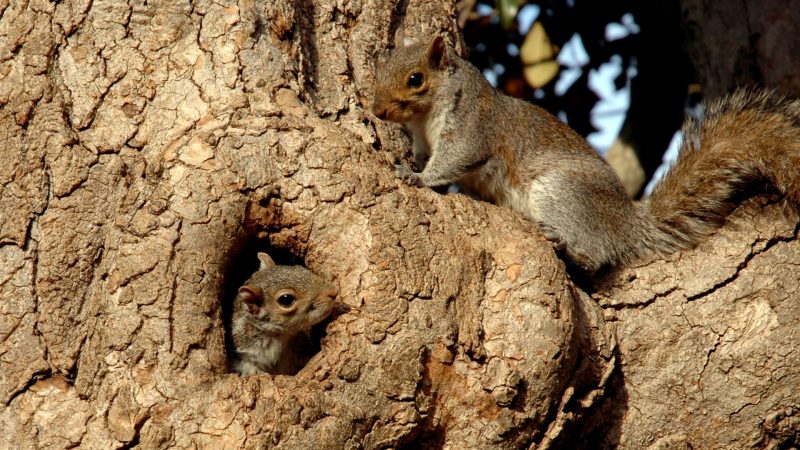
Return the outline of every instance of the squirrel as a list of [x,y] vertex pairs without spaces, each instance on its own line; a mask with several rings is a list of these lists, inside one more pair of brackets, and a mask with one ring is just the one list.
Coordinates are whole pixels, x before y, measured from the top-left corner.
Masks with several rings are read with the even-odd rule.
[[544,236],[574,264],[589,274],[606,267],[617,267],[690,247],[722,224],[743,190],[754,184],[768,182],[797,205],[800,200],[800,103],[766,90],[738,91],[724,99],[706,105],[703,121],[687,120],[683,127],[684,139],[678,160],[647,201],[634,202],[627,195],[614,171],[573,129],[536,105],[498,93],[474,66],[457,55],[440,35],[426,43],[405,43],[396,38],[395,47],[378,66],[372,112],[377,118],[405,124],[413,138],[413,159],[422,172],[414,172],[406,165],[396,165],[396,174],[413,186],[434,187],[456,183],[484,200],[513,209],[539,225]]
[[261,266],[238,290],[231,312],[231,338],[235,354],[232,360],[233,369],[244,376],[264,372],[272,374],[294,374],[308,362],[310,342],[309,332],[311,327],[328,317],[332,311],[337,292],[336,288],[309,270],[301,266],[276,265],[266,253],[257,253]]

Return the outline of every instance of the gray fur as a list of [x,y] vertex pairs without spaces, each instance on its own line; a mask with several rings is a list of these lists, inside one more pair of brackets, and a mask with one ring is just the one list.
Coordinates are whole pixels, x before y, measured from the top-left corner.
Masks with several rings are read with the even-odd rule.
[[[492,88],[475,67],[457,56],[448,45],[442,53],[440,37],[427,44],[397,48],[378,70],[373,112],[380,118],[405,123],[413,137],[415,160],[428,159],[423,171],[416,174],[401,166],[397,174],[413,185],[430,187],[458,183],[487,201],[516,210],[539,225],[543,233],[560,247],[571,261],[590,272],[608,264],[615,265],[688,247],[719,225],[733,206],[732,200],[738,191],[765,178],[797,201],[800,134],[798,104],[768,92],[738,93],[722,101],[710,104],[703,124],[686,123],[686,143],[676,166],[655,191],[649,203],[637,204],[629,199],[613,170],[570,128],[536,105],[500,94]],[[422,87],[411,86],[408,81],[411,73],[422,73],[426,79]]]

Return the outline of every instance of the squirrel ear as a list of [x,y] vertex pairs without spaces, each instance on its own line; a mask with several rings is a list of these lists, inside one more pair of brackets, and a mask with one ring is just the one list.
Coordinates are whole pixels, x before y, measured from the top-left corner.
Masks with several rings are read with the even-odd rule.
[[412,39],[406,33],[404,28],[398,27],[394,35],[394,48],[396,49],[406,47],[412,44]]
[[260,288],[247,285],[240,287],[237,296],[237,300],[244,302],[251,314],[255,314],[263,302],[263,292]]
[[262,252],[258,252],[257,256],[260,262],[259,270],[275,267],[276,265],[275,263],[268,254]]
[[431,66],[440,69],[444,68],[448,62],[448,53],[447,44],[442,36],[436,36],[430,44],[427,51],[428,60]]

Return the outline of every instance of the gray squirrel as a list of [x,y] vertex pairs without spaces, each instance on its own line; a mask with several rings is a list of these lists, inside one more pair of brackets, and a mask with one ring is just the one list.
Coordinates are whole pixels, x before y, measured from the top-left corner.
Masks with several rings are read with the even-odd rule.
[[309,357],[309,329],[328,317],[332,311],[337,293],[336,288],[304,267],[278,265],[265,253],[258,253],[260,267],[239,289],[232,308],[231,321],[231,338],[235,353],[232,359],[232,369],[243,375],[265,372],[272,374],[294,374],[307,363]]
[[677,162],[655,189],[648,201],[635,203],[626,194],[614,171],[575,131],[538,106],[498,93],[474,66],[458,56],[440,35],[427,42],[406,45],[399,38],[389,56],[377,65],[373,112],[379,119],[403,123],[412,134],[414,161],[425,170],[414,172],[406,166],[397,166],[396,173],[411,185],[432,187],[457,183],[484,200],[513,209],[539,225],[542,232],[574,264],[590,274],[605,266],[616,266],[690,247],[719,226],[736,204],[736,195],[752,184],[768,182],[797,206],[800,201],[800,103],[767,91],[739,91],[723,99],[707,104],[701,123],[690,119],[684,124],[684,142]]

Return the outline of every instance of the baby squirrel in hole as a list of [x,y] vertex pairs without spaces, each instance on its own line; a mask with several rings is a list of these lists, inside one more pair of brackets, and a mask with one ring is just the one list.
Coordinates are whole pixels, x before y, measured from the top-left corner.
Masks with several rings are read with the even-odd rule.
[[683,126],[684,140],[678,161],[645,202],[631,201],[611,167],[572,129],[541,108],[527,102],[498,93],[472,64],[459,57],[440,35],[426,44],[404,45],[398,38],[391,54],[377,65],[373,112],[378,118],[405,124],[413,137],[413,156],[422,173],[413,172],[406,166],[397,166],[397,173],[411,185],[432,187],[456,183],[492,203],[511,208],[538,224],[544,235],[561,249],[570,261],[590,274],[605,266],[616,266],[690,247],[721,224],[735,205],[737,194],[752,184],[766,181],[788,196],[795,205],[800,201],[800,101],[787,99],[768,91],[739,92],[707,105],[703,122],[688,120]]
[[265,253],[257,253],[261,266],[239,289],[232,308],[231,321],[231,336],[235,353],[232,366],[235,371],[243,375],[265,372],[272,374],[294,374],[310,360],[310,328],[328,317],[332,311],[337,293],[337,289],[304,267],[278,265]]

